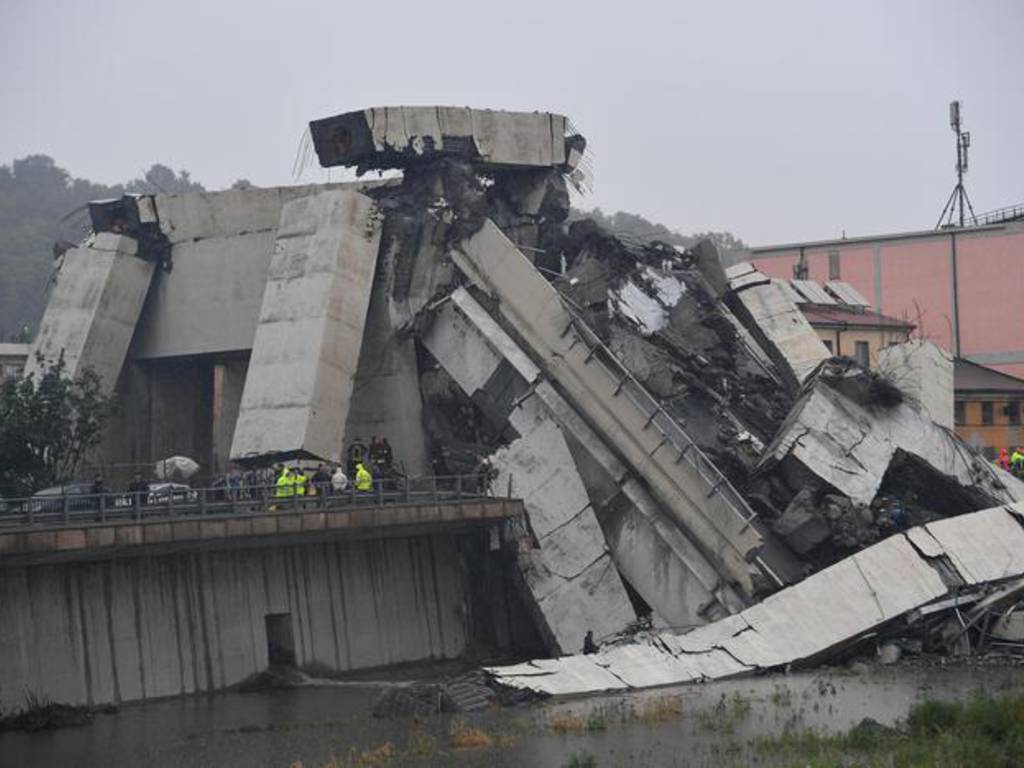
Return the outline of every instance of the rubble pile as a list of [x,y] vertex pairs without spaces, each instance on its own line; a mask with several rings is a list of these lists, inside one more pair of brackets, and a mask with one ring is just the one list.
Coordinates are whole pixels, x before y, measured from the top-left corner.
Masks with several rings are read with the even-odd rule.
[[[931,545],[936,531],[961,530],[982,542],[979,525],[997,518],[1008,533],[1022,534],[1018,514],[998,511],[1024,499],[1024,484],[987,463],[951,433],[952,371],[947,358],[924,341],[886,351],[881,374],[831,356],[787,293],[748,264],[724,269],[710,241],[690,249],[618,236],[587,220],[569,222],[570,188],[586,186],[586,143],[563,116],[437,107],[386,107],[347,113],[310,123],[321,165],[402,170],[400,180],[296,189],[234,221],[203,218],[201,232],[171,227],[193,203],[182,199],[117,201],[148,227],[165,233],[158,257],[164,265],[219,238],[226,243],[258,233],[274,243],[231,455],[238,462],[297,455],[337,461],[344,440],[358,434],[400,434],[412,474],[476,474],[482,486],[523,499],[528,518],[515,537],[518,582],[527,608],[551,656],[579,653],[586,632],[603,641],[645,621],[654,628],[642,646],[617,645],[614,660],[560,659],[494,672],[516,688],[539,675],[547,692],[591,690],[721,676],[813,658],[948,595],[956,585],[978,588],[1019,574],[1015,567],[996,577],[958,559],[953,542]],[[103,279],[111,286],[134,244],[116,241]],[[418,708],[432,693],[405,692],[383,708]],[[831,586],[840,573],[855,605],[846,617]],[[58,347],[62,324],[44,324],[39,348]],[[115,379],[131,334],[121,333],[123,349],[102,359]],[[153,269],[135,274],[136,318]],[[92,350],[81,333],[81,366]],[[576,667],[595,677],[580,685]]]

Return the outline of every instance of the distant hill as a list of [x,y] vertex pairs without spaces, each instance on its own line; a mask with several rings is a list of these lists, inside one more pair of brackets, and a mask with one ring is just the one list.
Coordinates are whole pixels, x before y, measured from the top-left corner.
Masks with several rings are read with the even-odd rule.
[[612,214],[605,214],[599,207],[589,211],[573,209],[569,219],[591,218],[612,232],[621,233],[644,240],[658,240],[682,247],[690,247],[703,239],[709,239],[716,245],[725,264],[729,265],[739,260],[739,254],[749,247],[739,238],[728,232],[705,232],[686,235],[670,229],[663,224],[652,222],[639,215],[620,211]]
[[30,334],[37,327],[45,305],[47,286],[52,272],[54,244],[60,241],[78,242],[88,231],[88,218],[83,207],[87,202],[132,193],[202,191],[204,186],[192,181],[187,171],[175,172],[166,166],[155,164],[140,178],[121,184],[109,186],[74,177],[47,155],[30,155],[0,167],[0,341],[19,340],[26,325]]

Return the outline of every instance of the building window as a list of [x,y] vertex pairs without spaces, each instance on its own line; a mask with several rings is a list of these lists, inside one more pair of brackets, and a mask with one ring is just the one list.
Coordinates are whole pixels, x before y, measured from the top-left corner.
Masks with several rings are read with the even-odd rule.
[[823,340],[824,345],[830,354],[834,354],[833,345],[832,340]]
[[829,280],[838,280],[841,278],[840,267],[840,254],[839,250],[832,250],[828,252],[829,272]]
[[856,341],[855,343],[854,358],[860,365],[866,368],[869,367],[869,346],[867,341]]
[[954,404],[954,423],[957,425],[963,425],[966,423],[965,412],[965,403],[962,401],[956,401]]
[[983,425],[994,425],[994,407],[992,402],[984,402],[982,405],[982,414],[981,421]]
[[1016,402],[1009,402],[1006,407],[1006,412],[1008,419],[1008,423],[1012,425],[1019,425],[1021,422],[1020,403]]

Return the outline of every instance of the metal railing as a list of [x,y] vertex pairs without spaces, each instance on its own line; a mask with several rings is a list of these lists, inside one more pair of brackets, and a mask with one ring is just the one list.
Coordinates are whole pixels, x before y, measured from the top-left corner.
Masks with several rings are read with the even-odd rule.
[[1018,204],[998,209],[973,217],[973,223],[978,226],[982,226],[1012,221],[1024,218],[1024,204]]
[[295,485],[281,489],[275,485],[245,486],[238,487],[226,486],[195,488],[182,487],[136,492],[72,493],[35,496],[0,500],[0,529],[55,527],[113,522],[144,521],[185,517],[238,516],[280,512],[310,512],[354,509],[394,504],[455,503],[496,497],[481,475],[452,475],[415,478],[374,479],[372,490],[359,491],[352,484],[345,491],[335,491],[330,483],[309,483],[304,494],[295,493]]
[[616,383],[615,394],[625,393],[627,400],[645,417],[645,428],[653,427],[662,438],[662,444],[670,444],[677,454],[674,463],[685,461],[693,467],[701,479],[711,489],[706,493],[707,499],[718,494],[725,500],[730,510],[742,523],[741,531],[745,530],[757,516],[744,499],[725,476],[697,445],[677,420],[654,398],[625,365],[603,342],[570,308],[565,307],[571,318],[571,326],[565,331],[574,330],[589,352],[585,362],[598,361],[607,375]]

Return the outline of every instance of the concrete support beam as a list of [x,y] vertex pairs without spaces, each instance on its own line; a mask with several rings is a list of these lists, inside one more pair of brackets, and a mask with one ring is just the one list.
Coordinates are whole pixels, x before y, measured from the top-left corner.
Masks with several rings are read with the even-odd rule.
[[519,334],[544,369],[591,424],[647,483],[655,497],[672,515],[678,524],[695,540],[720,573],[747,597],[754,592],[749,560],[755,558],[763,543],[750,521],[754,513],[672,419],[657,409],[657,403],[638,383],[626,377],[621,366],[600,345],[596,336],[568,311],[555,290],[490,219],[475,235],[464,241],[451,252],[456,264],[474,283],[497,300],[500,315]]
[[282,212],[231,451],[233,460],[277,454],[310,455],[335,462],[341,458],[343,436],[363,337],[380,239],[380,223],[372,199],[353,191],[326,191],[287,203]]
[[110,394],[115,386],[126,356],[154,271],[154,264],[137,257],[137,242],[132,238],[100,232],[86,246],[69,250],[65,255],[35,341],[32,346],[25,370],[27,374],[38,373],[37,354],[50,363],[63,354],[69,376],[75,377],[88,367],[99,375],[104,393]]

